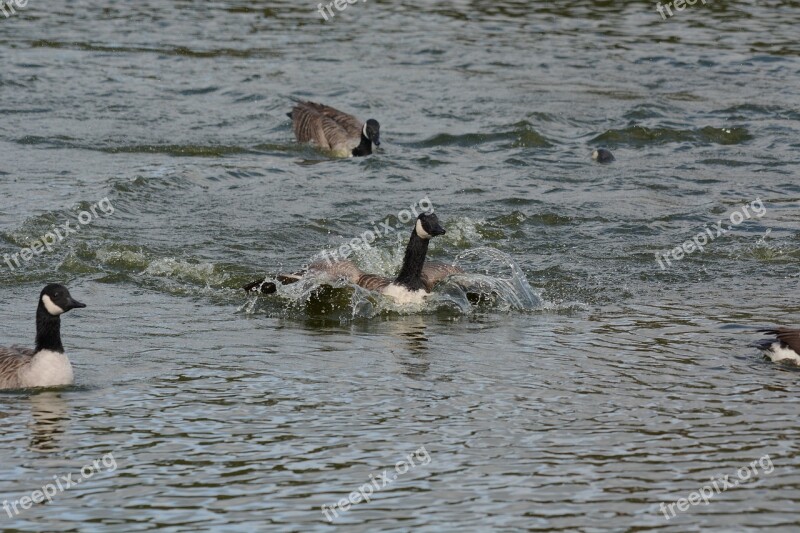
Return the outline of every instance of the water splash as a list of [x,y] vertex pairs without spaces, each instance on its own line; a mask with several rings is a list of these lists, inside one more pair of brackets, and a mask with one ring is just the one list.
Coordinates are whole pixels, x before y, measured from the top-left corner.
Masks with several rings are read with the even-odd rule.
[[486,247],[465,251],[457,256],[455,264],[469,273],[448,278],[447,283],[454,283],[461,287],[466,289],[466,293],[470,300],[474,301],[477,295],[481,304],[489,304],[494,308],[505,311],[525,311],[538,309],[542,307],[542,299],[531,287],[521,269],[509,255],[498,250]]
[[[437,314],[448,316],[461,316],[471,314],[477,310],[512,311],[529,311],[543,308],[542,300],[529,284],[523,272],[509,255],[491,248],[479,248],[460,253],[455,263],[469,273],[452,276],[438,284],[430,295],[420,303],[402,304],[390,297],[364,289],[345,280],[333,280],[324,275],[308,275],[296,283],[284,286],[272,278],[267,281],[276,283],[277,291],[271,298],[279,297],[281,314],[321,317],[346,321],[392,315]],[[239,308],[250,315],[258,310],[260,297],[255,295]]]

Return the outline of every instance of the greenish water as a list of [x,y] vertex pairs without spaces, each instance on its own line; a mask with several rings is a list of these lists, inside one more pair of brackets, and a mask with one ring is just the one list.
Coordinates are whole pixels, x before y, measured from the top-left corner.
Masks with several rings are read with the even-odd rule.
[[[65,389],[0,393],[0,501],[14,501],[111,453],[116,464],[12,518],[0,508],[2,531],[372,531],[536,530],[589,531],[794,531],[799,527],[800,487],[797,414],[798,370],[765,362],[752,346],[758,326],[800,325],[800,306],[795,302],[800,254],[799,200],[800,6],[795,2],[721,2],[691,6],[664,22],[650,2],[358,2],[325,23],[313,3],[236,0],[30,3],[0,24],[0,256],[12,255],[68,220],[78,229],[48,251],[12,267],[0,260],[0,345],[33,344],[35,299],[45,282],[64,282],[87,307],[64,316],[62,330],[77,382]],[[424,197],[432,202],[448,234],[433,241],[430,257],[461,264],[506,295],[501,301],[470,307],[449,287],[422,309],[405,312],[346,287],[293,286],[271,298],[247,297],[237,287],[264,274],[292,271],[389,219]],[[373,157],[333,161],[293,141],[287,113],[293,97],[311,98],[381,122],[382,148]],[[660,509],[767,455],[775,468],[666,520]],[[396,273],[411,224],[401,227],[353,257],[365,270]],[[328,523],[320,507],[335,504],[412,454],[415,466]],[[704,247],[662,269],[656,259],[722,220],[726,224],[747,205],[752,215]],[[589,156],[598,145],[612,149],[617,161],[599,166]]]

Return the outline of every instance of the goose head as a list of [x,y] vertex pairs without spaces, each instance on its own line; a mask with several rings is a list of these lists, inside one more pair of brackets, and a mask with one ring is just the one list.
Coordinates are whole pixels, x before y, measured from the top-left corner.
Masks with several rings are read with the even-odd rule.
[[365,124],[363,130],[363,135],[368,139],[376,146],[380,146],[380,126],[377,120],[373,119],[369,119]]
[[86,305],[72,298],[67,288],[60,284],[48,284],[42,291],[40,295],[40,304],[49,315],[56,317],[74,308],[84,308]]
[[603,148],[598,148],[593,151],[592,155],[592,159],[600,163],[608,163],[614,161],[615,158],[610,150]]
[[416,224],[415,231],[417,236],[425,240],[431,239],[436,236],[445,235],[446,233],[445,229],[440,224],[438,218],[435,213],[423,213],[419,215]]

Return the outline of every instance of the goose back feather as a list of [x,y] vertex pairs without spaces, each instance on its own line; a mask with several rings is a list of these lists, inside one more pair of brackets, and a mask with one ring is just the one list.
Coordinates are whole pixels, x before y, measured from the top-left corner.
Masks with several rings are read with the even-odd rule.
[[452,275],[465,274],[465,271],[459,267],[439,262],[426,262],[422,271],[422,279],[428,293],[442,280]]
[[348,154],[361,143],[361,126],[356,118],[330,107],[311,102],[298,102],[290,114],[296,139],[300,142],[309,142],[315,144],[323,149],[339,153]]
[[22,383],[22,376],[23,372],[31,363],[35,352],[31,349],[18,346],[13,346],[9,347],[0,347],[0,389],[19,388],[25,387]]
[[313,143],[322,149],[332,151],[336,156],[347,157],[355,155],[369,155],[372,151],[372,141],[364,135],[366,123],[351,115],[326,105],[308,101],[295,100],[295,105],[288,115],[292,121],[294,134],[298,142],[305,143]]

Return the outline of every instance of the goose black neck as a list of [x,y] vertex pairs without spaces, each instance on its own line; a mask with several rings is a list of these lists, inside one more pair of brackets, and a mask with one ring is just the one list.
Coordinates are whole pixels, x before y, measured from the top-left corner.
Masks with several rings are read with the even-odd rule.
[[372,141],[368,138],[362,132],[361,137],[361,141],[359,145],[352,151],[353,156],[357,157],[371,155],[372,153]]
[[396,283],[414,291],[425,288],[421,276],[429,244],[429,240],[420,238],[414,229],[408,244],[400,273],[396,279]]
[[60,332],[60,317],[50,315],[46,310],[43,303],[40,302],[37,309],[36,320],[37,331],[35,351],[48,350],[63,353],[64,349],[62,344]]

